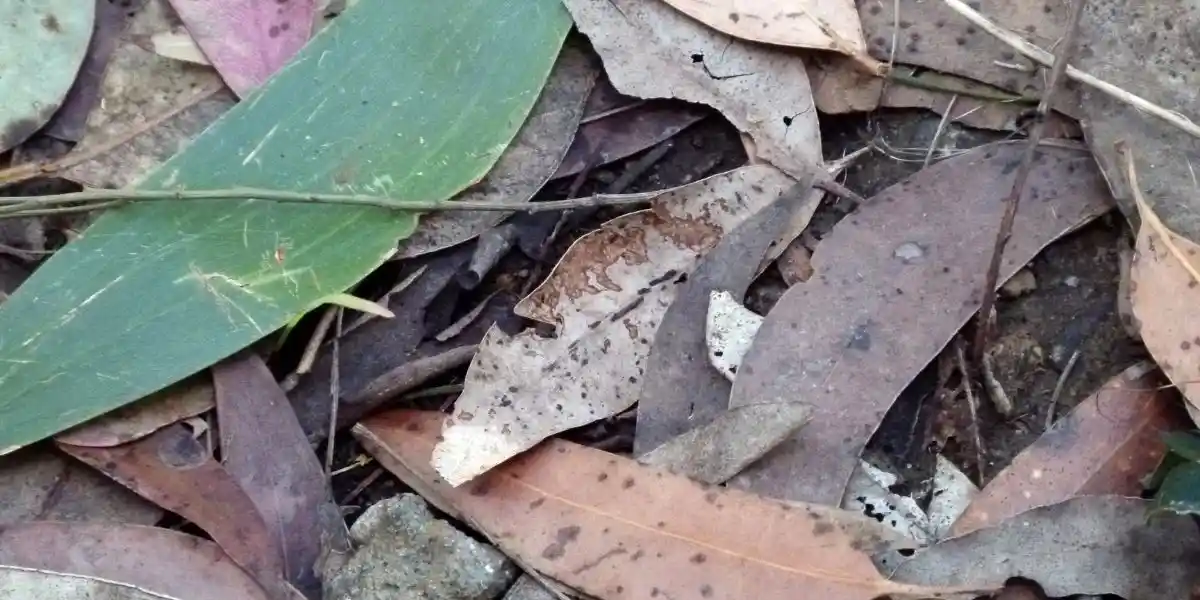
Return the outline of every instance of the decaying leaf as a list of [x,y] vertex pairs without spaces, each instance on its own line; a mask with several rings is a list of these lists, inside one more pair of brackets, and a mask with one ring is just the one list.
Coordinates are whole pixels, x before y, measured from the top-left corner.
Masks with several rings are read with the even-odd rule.
[[240,97],[245,97],[286,64],[308,40],[313,31],[316,1],[312,0],[290,0],[272,3],[253,0],[170,0],[171,4],[200,48],[228,85]]
[[121,600],[177,600],[127,584],[73,574],[23,568],[5,565],[0,567],[0,596],[13,600],[104,600],[117,597]]
[[134,442],[111,448],[87,448],[58,443],[59,448],[164,508],[182,516],[208,533],[235,562],[253,576],[257,582],[277,598],[288,598],[295,591],[283,580],[283,563],[267,527],[255,504],[229,473],[221,467],[182,425],[174,425]]
[[[568,41],[563,47],[537,102],[514,139],[483,179],[453,199],[462,201],[512,203],[528,201],[534,196],[558,168],[574,137],[587,99],[599,70],[592,56],[579,44]],[[418,227],[411,236],[400,244],[397,258],[409,258],[432,252],[467,241],[504,220],[508,216],[501,212],[442,212],[422,216]]]
[[124,524],[33,522],[4,527],[0,532],[0,564],[75,574],[129,584],[174,598],[190,600],[268,600],[269,596],[215,544],[197,537],[161,528]]
[[0,63],[0,145],[0,152],[4,152],[22,142],[48,122],[63,101],[74,81],[84,58],[92,33],[96,11],[94,2],[83,0],[36,1],[10,0],[0,6],[0,25],[5,33],[0,38],[0,56],[6,57]]
[[658,0],[569,0],[565,2],[579,30],[589,37],[614,86],[624,94],[645,98],[674,98],[709,105],[721,112],[733,125],[754,138],[759,156],[796,177],[804,177],[812,167],[821,163],[819,130],[805,68],[800,57],[793,53],[728,37],[695,21]]
[[709,362],[726,378],[732,382],[763,320],[761,316],[751,311],[737,301],[727,292],[715,292],[711,295],[706,322],[705,331]]
[[557,326],[557,337],[541,338],[532,329],[511,337],[495,327],[485,336],[466,376],[465,389],[456,402],[454,418],[434,456],[436,468],[449,482],[460,484],[558,432],[577,427],[623,411],[636,402],[652,338],[678,287],[703,254],[714,247],[723,235],[786,192],[795,181],[767,164],[739,169],[658,194],[654,208],[621,216],[575,241],[543,284],[518,304],[515,311],[522,316]]
[[41,131],[45,135],[69,142],[78,142],[84,134],[89,116],[99,100],[100,86],[109,61],[130,18],[144,6],[145,0],[129,0],[121,5],[104,0],[96,0],[95,21],[89,44],[75,80],[59,108]]
[[634,453],[641,454],[694,427],[705,424],[728,409],[730,382],[711,367],[707,359],[706,328],[700,325],[706,322],[712,293],[722,290],[742,298],[756,276],[769,250],[782,237],[792,238],[805,228],[822,200],[822,194],[810,194],[814,173],[810,173],[781,197],[723,236],[714,248],[703,256],[687,280],[679,286],[674,300],[663,315],[645,364],[644,383],[639,394],[637,426],[634,443]]
[[[855,514],[825,506],[778,502],[735,490],[709,486],[605,452],[553,439],[465,487],[453,488],[428,466],[442,414],[395,410],[366,420],[353,429],[360,442],[389,469],[415,475],[510,555],[543,574],[591,597],[637,597],[739,599],[792,597],[798,589],[817,598],[866,600],[890,593],[894,598],[966,595],[967,590],[910,587],[886,581],[878,574],[868,555],[882,540],[869,534],[877,524]],[[1003,582],[974,587],[979,593]]]
[[865,44],[854,0],[804,0],[782,3],[765,0],[724,0],[712,2],[700,0],[666,0],[675,8],[717,30],[738,38],[770,44],[807,48],[824,49],[855,54],[865,50]]
[[1126,599],[1186,598],[1200,560],[1200,542],[1194,534],[1195,524],[1187,517],[1168,515],[1147,520],[1147,500],[1117,496],[1085,496],[1027,511],[994,527],[951,539],[924,550],[900,566],[893,575],[894,580],[927,585],[970,586],[976,582],[1002,581],[1014,575],[1034,580],[1043,587],[1047,597],[1061,597],[1076,594],[1112,594]]
[[[992,229],[999,220],[1024,145],[997,142],[943,161],[887,189],[840,222],[819,244],[811,260],[816,273],[809,281],[791,287],[768,314],[734,382],[730,406],[803,399],[814,404],[814,420],[791,439],[731,482],[771,497],[837,504],[867,440],[894,399],[978,309],[983,278],[992,249]],[[1047,244],[1109,209],[1108,195],[1089,155],[1074,148],[1047,146],[1041,149],[1002,264],[1002,281],[1034,257]]]
[[111,447],[136,440],[166,426],[211,410],[215,404],[213,388],[210,377],[205,372],[181,381],[132,404],[116,410],[55,436],[55,441],[76,446],[88,446]]
[[1067,500],[1075,496],[1112,494],[1134,496],[1141,495],[1143,478],[1154,470],[1165,454],[1163,434],[1187,424],[1187,418],[1168,389],[1162,389],[1145,364],[1132,367],[1105,384],[1013,459],[1012,463],[986,486],[952,528],[951,533],[956,536],[1001,522],[1026,510]]
[[1195,309],[1200,298],[1200,246],[1168,229],[1142,196],[1132,154],[1128,152],[1124,158],[1124,174],[1134,199],[1141,221],[1131,265],[1129,290],[1134,319],[1133,326],[1140,331],[1142,340],[1163,371],[1178,388],[1187,401],[1194,420],[1200,405],[1200,313]]
[[0,463],[0,526],[7,527],[19,523],[37,520],[105,522],[148,525],[156,524],[163,514],[162,510],[120,485],[89,468],[76,462],[65,458],[41,444],[7,456]]
[[136,131],[143,131],[127,143],[105,151],[67,171],[65,176],[90,186],[120,188],[132,184],[179,150],[234,105],[235,101],[216,73],[209,69],[165,58],[141,47],[140,40],[160,31],[169,30],[176,19],[165,0],[146,0],[145,5],[132,19],[111,56],[100,87],[100,101],[89,116],[85,133],[75,151],[83,153],[104,148],[111,142]]
[[276,555],[287,558],[283,561],[284,577],[309,598],[319,598],[321,586],[317,564],[324,546],[332,552],[348,552],[349,544],[339,508],[333,500],[327,478],[282,390],[261,358],[252,353],[245,353],[216,365],[212,369],[218,412],[222,457],[226,471],[236,479],[257,508],[274,542]]

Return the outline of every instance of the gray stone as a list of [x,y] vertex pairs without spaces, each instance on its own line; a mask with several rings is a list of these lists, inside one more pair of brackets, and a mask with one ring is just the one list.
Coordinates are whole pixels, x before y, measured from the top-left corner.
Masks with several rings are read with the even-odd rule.
[[355,522],[350,531],[356,550],[342,562],[343,566],[328,565],[324,574],[326,600],[490,600],[501,595],[517,575],[517,569],[507,557],[493,547],[474,540],[444,521],[434,518],[423,499],[414,494],[404,494],[374,504]]

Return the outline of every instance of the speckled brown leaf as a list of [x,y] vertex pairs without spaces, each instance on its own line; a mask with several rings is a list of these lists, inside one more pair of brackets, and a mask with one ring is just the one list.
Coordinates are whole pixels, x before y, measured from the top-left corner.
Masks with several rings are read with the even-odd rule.
[[16,523],[38,520],[109,522],[148,525],[158,522],[164,512],[158,507],[86,466],[65,458],[46,447],[38,445],[15,453],[0,460],[0,526],[7,527]]
[[1061,597],[1076,594],[1109,594],[1132,600],[1186,598],[1195,576],[1195,566],[1200,563],[1200,539],[1193,535],[1196,526],[1188,516],[1170,515],[1148,519],[1148,500],[1118,496],[1084,496],[1027,511],[994,527],[947,540],[920,552],[896,570],[892,579],[915,584],[969,586],[977,582],[1001,581],[1016,576],[1034,580],[1042,586],[1047,597]]
[[[895,398],[977,310],[995,233],[1024,145],[1008,142],[988,145],[940,162],[885,190],[843,220],[818,245],[812,257],[813,278],[790,288],[767,316],[735,379],[730,406],[802,399],[814,405],[814,418],[797,435],[733,480],[735,484],[768,496],[837,505],[858,460],[858,454]],[[1003,282],[1050,242],[1110,209],[1108,194],[1088,152],[1047,145],[1040,149],[1002,264]]]
[[705,326],[712,292],[724,291],[740,299],[745,295],[768,251],[778,245],[781,237],[794,238],[805,228],[823,199],[823,193],[812,193],[813,173],[777,201],[722,238],[715,248],[703,257],[687,281],[680,286],[672,303],[663,316],[646,363],[645,383],[640,390],[634,448],[635,454],[642,454],[695,427],[704,425],[727,410],[731,384],[709,361]]
[[[93,187],[124,187],[133,183],[179,150],[236,102],[219,77],[211,68],[188,64],[159,56],[139,46],[138,39],[179,24],[164,0],[146,0],[146,5],[135,15],[109,61],[100,90],[100,101],[89,117],[86,131],[75,152],[85,152],[100,148],[132,131],[147,130],[128,142],[69,169],[64,175]],[[174,115],[160,124],[152,124],[148,122],[166,114]]]
[[56,441],[75,446],[88,446],[111,447],[136,440],[166,426],[203,413],[214,407],[214,394],[211,380],[206,372],[184,380],[125,407],[121,408],[55,436]]
[[0,530],[0,564],[82,575],[130,584],[175,598],[191,600],[269,600],[267,594],[214,543],[194,536],[161,528],[124,524],[34,522],[10,526]]
[[[565,43],[532,111],[511,143],[484,178],[453,199],[472,202],[516,203],[530,200],[555,172],[572,142],[599,68],[597,62],[579,43]],[[432,252],[467,241],[504,220],[508,216],[501,212],[441,212],[421,216],[417,230],[400,244],[397,258],[408,258]]]
[[825,506],[775,502],[747,493],[710,486],[598,450],[558,440],[549,441],[466,487],[452,488],[428,467],[428,458],[439,432],[440,413],[394,411],[369,418],[353,430],[360,441],[383,465],[412,472],[505,551],[545,575],[595,598],[707,598],[725,600],[792,598],[798,589],[815,598],[867,600],[888,593],[900,598],[961,590],[915,588],[893,584],[880,577],[867,554],[882,540],[862,532],[873,530],[860,515]]
[[[882,79],[862,72],[851,59],[835,55],[809,57],[808,63],[815,104],[821,113],[870,112],[881,106],[891,108],[924,108],[944,115],[955,94],[925,89],[893,81],[885,87]],[[1021,119],[1034,109],[1033,104],[1008,102],[974,97],[971,93],[997,97],[1012,97],[1011,93],[973,80],[934,71],[898,66],[897,71],[929,84],[968,92],[959,95],[952,106],[950,120],[971,127],[1009,131],[1021,130]],[[1048,138],[1080,137],[1079,126],[1072,120],[1054,112],[1048,117],[1043,135]]]
[[334,552],[348,552],[349,544],[340,511],[334,502],[327,478],[286,397],[266,365],[258,355],[247,352],[217,364],[212,369],[217,404],[222,457],[226,471],[238,482],[257,508],[274,542],[276,555],[282,557],[285,577],[309,598],[320,598],[321,583],[316,567],[324,545]]
[[798,54],[769,46],[745,42],[710,29],[659,0],[565,0],[578,29],[589,37],[616,89],[627,95],[645,98],[673,98],[709,105],[721,112],[732,124],[755,139],[758,156],[798,178],[822,161],[819,129],[804,64]]
[[854,0],[795,0],[783,3],[770,0],[665,0],[673,7],[717,30],[741,39],[777,45],[858,53],[866,49]]
[[[1030,62],[1014,52],[1011,48],[972,24],[940,0],[862,0],[858,6],[869,53],[878,60],[889,60],[895,38],[895,62],[927,68],[986,83],[1025,96],[1040,96],[1044,72],[1029,68]],[[1068,0],[1016,0],[1007,2],[969,3],[993,20],[1045,49],[1052,49],[1065,34],[1069,13]],[[1068,84],[1056,95],[1055,108],[1073,116],[1078,116],[1078,90],[1074,84]]]
[[544,283],[516,306],[516,314],[557,326],[557,337],[541,338],[532,329],[511,337],[495,327],[485,336],[466,376],[465,389],[455,405],[454,419],[433,457],[438,471],[457,486],[553,434],[620,413],[636,401],[651,340],[680,283],[696,264],[699,257],[717,244],[723,234],[781,196],[795,181],[770,165],[756,165],[722,174],[660,194],[653,209],[623,215],[574,242]]
[[950,534],[956,536],[995,524],[1032,508],[1058,503],[1076,496],[1113,494],[1135,497],[1142,494],[1142,479],[1157,467],[1166,451],[1162,436],[1165,432],[1185,428],[1188,420],[1172,391],[1162,387],[1159,378],[1151,375],[1147,365],[1135,365],[1105,384],[1014,458],[1011,464],[985,486],[951,528]]
[[183,426],[176,424],[134,442],[110,448],[81,447],[58,443],[59,448],[162,507],[183,517],[207,532],[236,563],[248,572],[276,598],[300,597],[283,579],[283,564],[263,518],[250,498],[233,478]]

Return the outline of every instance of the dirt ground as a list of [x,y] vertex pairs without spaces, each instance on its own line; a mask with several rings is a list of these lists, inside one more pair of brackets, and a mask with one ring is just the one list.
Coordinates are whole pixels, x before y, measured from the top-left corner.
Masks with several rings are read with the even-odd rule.
[[[985,483],[1042,433],[1057,383],[1072,354],[1079,353],[1054,405],[1061,416],[1116,374],[1146,354],[1140,343],[1127,337],[1117,315],[1118,247],[1130,230],[1119,212],[1115,211],[1054,243],[1029,265],[1037,287],[1019,297],[1002,299],[997,306],[997,328],[991,353],[995,379],[1016,407],[1013,415],[1001,415],[982,388],[977,364],[969,367],[980,406],[976,420],[971,418],[957,375],[939,383],[937,360],[916,378],[891,409],[866,450],[867,459],[902,476],[902,488],[917,489],[931,475],[935,456],[942,452],[979,484]],[[941,118],[934,113],[916,110],[892,110],[822,118],[825,159],[837,159],[872,142],[886,150],[865,154],[841,178],[846,186],[866,198],[920,170]],[[745,163],[745,152],[735,129],[715,114],[671,139],[671,150],[633,182],[631,192],[681,185]],[[353,469],[335,479],[335,496],[345,502],[348,514],[403,489],[393,478],[370,467]],[[598,423],[567,435],[572,439],[617,452],[630,452],[633,420],[628,418]],[[939,138],[935,159],[993,141],[1022,136],[949,126]],[[747,306],[764,314],[787,288],[775,269],[769,269],[747,293]],[[581,195],[599,192],[638,161],[635,157],[594,170],[577,193]],[[817,241],[843,216],[855,208],[852,201],[828,202],[815,216],[809,230]],[[557,243],[553,254],[558,257],[575,238],[619,213],[603,210]],[[347,435],[337,445],[338,464],[346,465],[361,451]],[[539,199],[565,198],[570,181],[557,181],[546,187]],[[500,273],[540,267],[518,258],[496,271]],[[453,396],[434,396],[420,401],[427,409],[445,405]],[[980,235],[993,236],[998,223],[980,223]],[[978,427],[982,449],[977,455],[972,428]],[[434,385],[461,383],[461,372]],[[540,266],[544,273],[555,258]]]

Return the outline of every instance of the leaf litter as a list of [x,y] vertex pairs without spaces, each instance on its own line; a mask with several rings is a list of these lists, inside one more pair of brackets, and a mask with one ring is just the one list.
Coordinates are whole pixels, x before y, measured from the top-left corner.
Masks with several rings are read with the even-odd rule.
[[511,337],[495,328],[484,338],[467,374],[464,391],[456,403],[453,421],[434,455],[435,466],[447,480],[459,485],[553,434],[623,412],[637,400],[653,334],[676,293],[677,287],[695,267],[701,255],[713,248],[722,236],[781,197],[794,183],[791,178],[769,165],[750,166],[657,194],[655,208],[621,216],[575,242],[543,284],[517,305],[516,313],[557,327],[557,336],[545,338],[530,330]]

